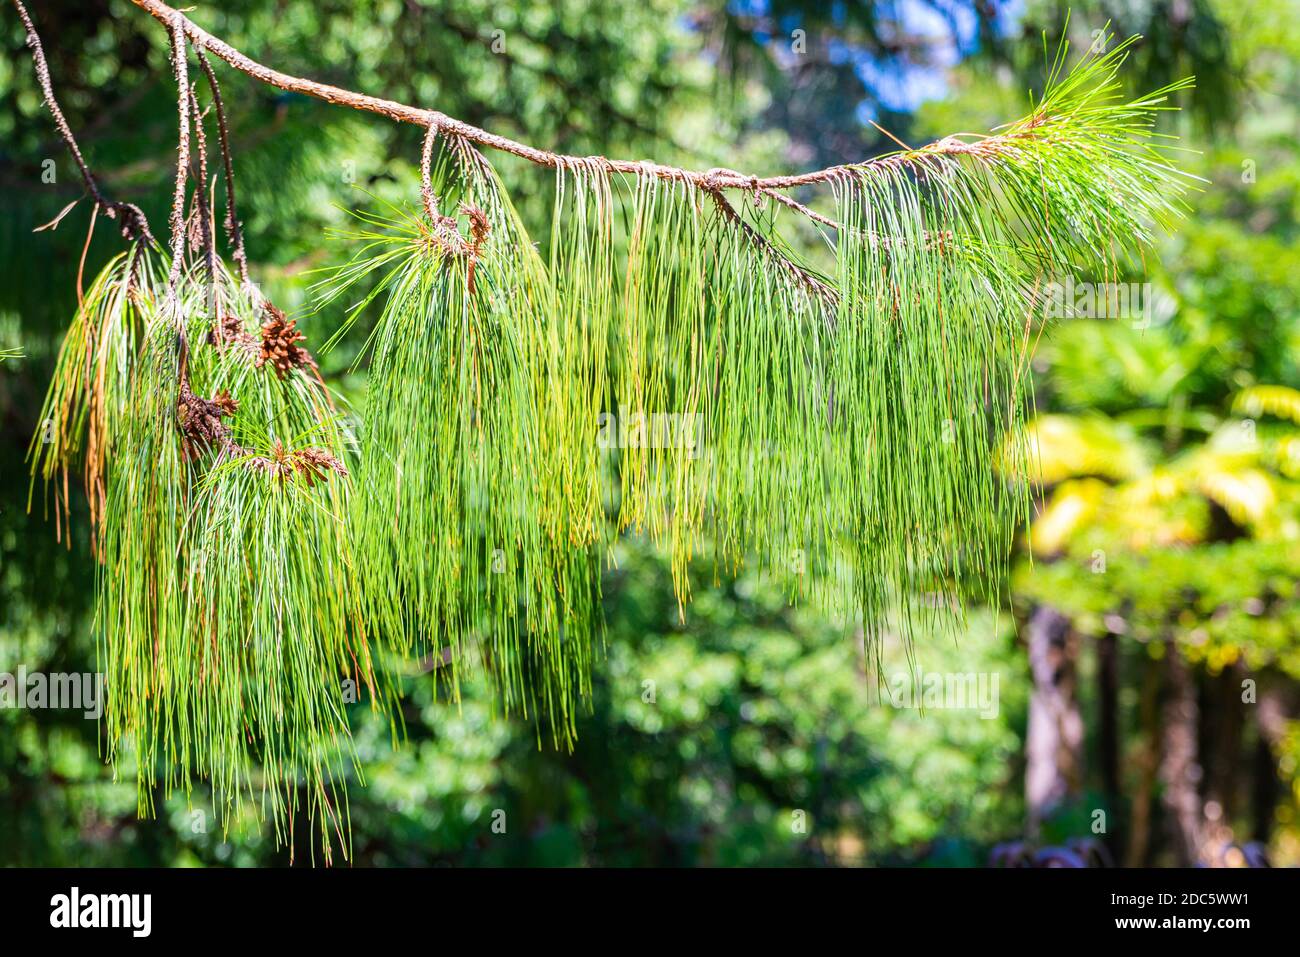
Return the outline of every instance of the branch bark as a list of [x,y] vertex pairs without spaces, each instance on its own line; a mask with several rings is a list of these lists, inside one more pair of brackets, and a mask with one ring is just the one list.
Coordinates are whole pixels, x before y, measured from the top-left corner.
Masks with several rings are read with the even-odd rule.
[[[550,152],[482,129],[434,110],[424,109],[287,74],[257,62],[205,30],[161,0],[131,0],[136,5],[169,27],[178,22],[192,43],[201,50],[207,50],[241,72],[268,85],[343,106],[460,137],[469,142],[526,159],[539,166],[557,168],[574,163],[595,161],[609,171],[679,181],[687,181],[706,191],[733,189],[776,195],[771,191],[835,181],[854,171],[903,165],[922,157],[941,155],[995,155],[1001,143],[1027,135],[1023,130],[988,137],[973,145],[951,136],[909,153],[896,154],[859,164],[841,165],[801,174],[760,177],[719,168],[699,172],[652,162],[592,157],[576,157]],[[807,209],[781,197],[780,202],[800,213]],[[831,224],[825,217],[812,217],[820,223]]]
[[209,85],[215,111],[226,186],[226,214],[224,225],[232,250],[231,256],[237,265],[242,283],[247,285],[249,280],[248,265],[241,224],[238,218],[236,199],[236,192],[228,124],[223,100],[215,73],[202,48],[196,48],[196,57]]
[[172,261],[169,278],[169,295],[176,298],[183,267],[185,232],[184,211],[190,154],[190,91],[186,58],[186,49],[181,14],[174,12],[172,21],[168,25],[171,37],[174,74],[178,89],[178,149],[177,166],[170,219]]

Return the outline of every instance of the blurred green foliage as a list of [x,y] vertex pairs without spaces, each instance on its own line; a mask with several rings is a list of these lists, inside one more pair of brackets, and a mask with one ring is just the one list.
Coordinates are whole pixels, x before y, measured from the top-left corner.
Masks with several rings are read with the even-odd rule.
[[[1156,301],[1144,320],[1070,319],[1050,331],[1036,359],[1040,385],[1038,434],[1047,493],[1028,542],[1033,552],[1016,570],[1012,588],[1020,608],[1046,603],[1067,613],[1083,636],[1119,635],[1125,644],[1125,672],[1136,677],[1144,661],[1173,646],[1209,680],[1229,669],[1281,697],[1295,717],[1296,682],[1300,677],[1300,360],[1300,262],[1296,261],[1300,168],[1296,132],[1300,72],[1293,54],[1297,36],[1292,2],[1263,2],[1246,9],[1222,4],[1220,11],[1234,38],[1237,79],[1251,89],[1248,104],[1218,136],[1197,139],[1202,153],[1189,159],[1206,182],[1186,223],[1140,276],[1134,265],[1114,278],[1151,280]],[[1292,782],[1291,796],[1276,808],[1276,861],[1296,860],[1295,740],[1274,749],[1279,771]],[[1242,814],[1232,823],[1240,835],[1259,827]],[[1245,702],[1249,734],[1258,734],[1251,701]],[[1251,778],[1243,768],[1237,776],[1243,791]],[[1260,32],[1259,22],[1273,23],[1277,32]]]
[[[627,541],[607,585],[608,655],[598,670],[591,714],[583,718],[572,754],[540,746],[531,725],[493,716],[484,687],[469,686],[459,708],[425,675],[407,681],[406,740],[394,747],[388,724],[359,703],[353,710],[366,785],[351,787],[355,862],[380,865],[735,865],[739,864],[982,863],[993,837],[1014,832],[1021,815],[1018,750],[1026,700],[1018,655],[1007,626],[980,615],[961,646],[941,645],[923,651],[919,666],[925,671],[998,674],[997,714],[984,718],[973,710],[902,710],[863,668],[861,637],[809,610],[789,607],[779,589],[748,577],[716,586],[701,572],[689,619],[680,621],[666,562],[645,545]],[[175,795],[155,821],[136,821],[133,784],[108,782],[93,753],[92,724],[74,716],[51,728],[48,713],[1,712],[7,774],[0,801],[19,815],[3,846],[7,863],[272,864],[286,856],[248,822],[223,836],[200,792],[192,804]],[[886,685],[911,667],[899,646],[887,655]],[[29,646],[23,660],[41,667],[43,648]]]

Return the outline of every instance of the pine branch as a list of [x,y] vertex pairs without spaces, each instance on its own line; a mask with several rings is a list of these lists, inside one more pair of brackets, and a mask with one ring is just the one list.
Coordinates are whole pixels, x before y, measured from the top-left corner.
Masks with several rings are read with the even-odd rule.
[[80,149],[55,96],[51,77],[40,38],[30,15],[21,0],[12,1],[27,34],[27,45],[31,49],[36,76],[46,105],[52,115],[57,130],[79,171],[88,192],[102,213],[119,221],[124,237],[130,240],[144,240],[152,244],[156,242],[151,234],[147,220],[142,210],[134,204],[110,200],[102,192]]
[[[55,519],[68,515],[67,472],[83,456],[94,551],[106,570],[96,581],[101,662],[113,692],[105,715],[107,756],[115,765],[122,748],[134,749],[140,815],[152,813],[160,772],[167,791],[179,784],[188,794],[193,774],[210,779],[226,825],[246,800],[271,819],[278,839],[293,845],[291,822],[300,805],[319,823],[327,861],[333,833],[347,856],[346,792],[340,785],[351,755],[347,720],[338,691],[341,675],[370,689],[372,704],[387,693],[375,673],[362,621],[346,526],[346,433],[293,323],[264,303],[245,280],[236,287],[214,250],[203,113],[188,75],[186,35],[175,18],[169,28],[177,93],[178,143],[167,277],[153,267],[153,238],[131,207],[109,202],[100,191],[54,98],[44,58],[27,12],[18,1],[47,103],[97,206],[134,227],[132,248],[109,263],[82,299],[65,340],[31,451],[33,491],[38,474],[55,485]],[[228,182],[227,231],[243,268],[224,113],[217,114]],[[190,350],[189,343],[229,337],[239,345],[258,340],[246,327],[265,311],[260,348]],[[197,185],[193,217],[185,219],[187,184],[192,176]],[[187,239],[203,249],[201,263],[186,264]],[[321,578],[301,574],[307,566],[320,569]]]
[[[290,76],[251,60],[158,0],[133,0],[169,28],[178,93],[178,150],[170,264],[118,258],[92,287],[67,337],[46,408],[59,411],[56,445],[34,457],[48,480],[87,439],[87,478],[107,470],[98,437],[115,442],[106,493],[91,513],[103,516],[105,569],[97,598],[110,683],[109,754],[135,741],[143,810],[162,771],[168,784],[208,776],[224,801],[250,789],[250,766],[262,764],[278,835],[305,779],[307,810],[343,839],[346,794],[337,786],[352,754],[336,681],[344,673],[375,687],[369,640],[446,661],[453,695],[463,670],[482,660],[507,710],[541,717],[557,745],[571,744],[601,638],[601,559],[614,534],[634,529],[666,547],[683,616],[695,562],[703,555],[720,573],[748,565],[831,611],[860,615],[871,650],[890,622],[907,639],[944,624],[958,597],[997,600],[1010,539],[1029,515],[1024,441],[1033,321],[1041,283],[1070,270],[1109,275],[1179,215],[1186,182],[1150,129],[1171,87],[1128,101],[1117,75],[1128,45],[1089,54],[1065,73],[1063,51],[1030,115],[985,137],[956,136],[861,163],[778,177],[549,153],[430,111]],[[376,302],[361,455],[336,414],[294,324],[213,259],[202,118],[186,69],[191,44],[219,102],[207,52],[264,83],[422,127],[420,209],[358,214],[358,254],[322,283],[321,303],[366,285],[343,328]],[[544,260],[482,148],[506,152],[555,171],[550,254]],[[804,267],[777,230],[778,206],[835,230],[833,278]],[[193,123],[206,263],[185,262],[185,208]],[[814,212],[780,191],[822,183],[833,192],[835,218]],[[226,230],[237,224],[224,110],[217,110],[229,189]],[[199,296],[218,283],[229,289],[230,312],[214,316]],[[727,190],[748,194],[755,208],[730,203]],[[142,296],[121,278],[142,269]]]
[[[177,102],[178,122],[177,159],[171,208],[169,218],[171,262],[169,277],[169,296],[174,305],[178,299],[180,279],[183,272],[185,244],[185,221],[184,212],[190,160],[190,98],[184,34],[180,22],[181,14],[175,13],[169,26],[173,70],[178,92]],[[182,338],[184,333],[179,316],[177,322]]]
[[723,168],[697,171],[652,162],[559,154],[495,134],[435,110],[424,109],[283,73],[256,61],[206,31],[160,0],[131,0],[165,25],[179,24],[196,47],[212,53],[244,74],[276,88],[317,98],[333,104],[372,113],[458,137],[471,143],[520,157],[539,166],[558,169],[595,161],[607,170],[675,182],[688,182],[705,191],[738,190],[773,196],[785,206],[824,225],[835,226],[835,222],[779,195],[776,191],[800,186],[831,184],[849,173],[866,169],[887,170],[924,165],[935,158],[946,156],[994,157],[1013,144],[1032,134],[1032,127],[988,137],[973,145],[951,136],[924,147],[859,164],[846,164],[804,173],[762,177]]
[[241,282],[247,284],[249,280],[247,255],[245,247],[242,226],[237,213],[236,191],[228,123],[223,100],[215,73],[202,48],[196,48],[196,57],[209,85],[217,120],[219,143],[221,151],[226,185],[226,213],[224,225],[231,248],[231,257],[237,265]]

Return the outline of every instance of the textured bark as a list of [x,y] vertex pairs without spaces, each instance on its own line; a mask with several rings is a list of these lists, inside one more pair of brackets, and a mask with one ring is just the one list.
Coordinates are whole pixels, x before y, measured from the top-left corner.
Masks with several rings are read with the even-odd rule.
[[1075,647],[1068,618],[1050,606],[1039,606],[1031,615],[1027,629],[1028,653],[1033,685],[1030,702],[1026,740],[1026,802],[1030,835],[1037,835],[1043,820],[1068,797],[1078,792],[1081,774],[1081,753],[1083,726],[1077,703],[1077,675]]
[[1200,854],[1203,811],[1199,789],[1202,773],[1198,751],[1198,712],[1195,683],[1185,661],[1171,641],[1165,654],[1166,698],[1162,713],[1162,756],[1160,768],[1163,807],[1170,834],[1170,844],[1174,859],[1179,866],[1191,866],[1197,862]]

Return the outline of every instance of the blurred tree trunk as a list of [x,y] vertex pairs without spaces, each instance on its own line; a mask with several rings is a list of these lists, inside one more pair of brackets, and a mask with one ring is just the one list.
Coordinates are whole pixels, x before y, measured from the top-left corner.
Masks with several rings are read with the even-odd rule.
[[1206,699],[1211,712],[1202,716],[1209,756],[1205,794],[1207,822],[1230,828],[1238,807],[1238,783],[1241,778],[1241,738],[1243,730],[1241,692],[1242,668],[1238,663],[1227,667],[1209,682]]
[[1068,796],[1077,793],[1081,777],[1083,726],[1077,703],[1076,647],[1069,619],[1054,608],[1044,605],[1036,608],[1030,617],[1027,629],[1028,655],[1033,685],[1030,699],[1026,740],[1026,801],[1030,836],[1037,836],[1043,820]]
[[1119,653],[1117,636],[1110,631],[1097,641],[1098,746],[1100,772],[1108,813],[1106,843],[1116,860],[1124,843],[1123,800],[1120,776],[1119,709]]
[[1276,748],[1280,746],[1285,733],[1287,717],[1282,699],[1276,690],[1258,690],[1259,698],[1256,706],[1257,726],[1252,801],[1253,839],[1266,844],[1271,836],[1280,789],[1277,771]]
[[1148,657],[1144,671],[1140,702],[1140,719],[1142,739],[1136,761],[1138,781],[1132,805],[1128,848],[1125,863],[1128,867],[1144,867],[1149,860],[1152,810],[1155,782],[1160,750],[1159,709],[1160,669],[1158,661]]
[[1165,661],[1166,697],[1162,715],[1163,744],[1160,771],[1162,801],[1171,835],[1171,847],[1178,866],[1190,866],[1198,861],[1201,846],[1202,804],[1199,791],[1202,774],[1198,751],[1198,712],[1195,683],[1192,674],[1172,639],[1166,644]]

